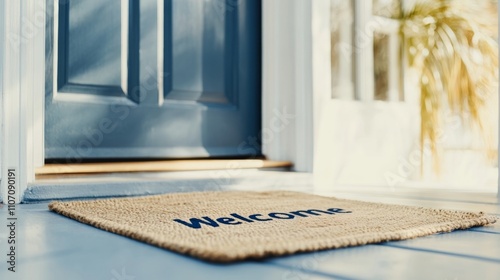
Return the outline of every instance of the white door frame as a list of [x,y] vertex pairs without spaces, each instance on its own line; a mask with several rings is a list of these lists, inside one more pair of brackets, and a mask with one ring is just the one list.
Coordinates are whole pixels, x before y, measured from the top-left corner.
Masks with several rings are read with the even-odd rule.
[[[312,6],[329,0],[308,1],[298,0],[263,0],[263,60],[262,125],[263,151],[269,160],[289,160],[294,162],[296,171],[312,172],[314,135],[313,120],[313,90],[312,81],[313,75],[312,54]],[[8,169],[15,169],[15,194],[11,193],[10,197],[19,204],[28,185],[35,183],[35,169],[44,165],[44,112],[45,90],[45,33],[47,12],[45,0],[21,0],[19,1],[2,1],[0,8],[0,29],[4,30],[4,38],[0,38],[0,42],[4,42],[0,49],[3,55],[3,70],[0,82],[2,97],[0,101],[1,122],[0,139],[0,160],[1,178],[0,197],[7,203],[9,199]]]
[[[2,123],[0,134],[1,150],[1,196],[6,203],[14,199],[16,203],[20,202],[28,183],[33,182],[35,177],[34,169],[44,163],[43,152],[44,95],[45,75],[45,1],[23,0],[21,1],[3,1],[3,14],[1,18],[3,21],[0,26],[4,31],[0,42],[3,42],[3,77],[2,103],[0,107]],[[8,180],[9,170],[15,171],[9,175],[14,175]]]
[[[305,172],[313,172],[313,146],[314,140],[313,97],[312,40],[312,7],[316,1],[292,0],[262,0],[263,10],[263,67],[262,71],[263,79],[262,103],[263,119],[263,152],[270,160],[288,160],[294,162],[294,171]],[[279,112],[285,112],[292,116],[289,122],[284,121],[280,125],[276,125]]]

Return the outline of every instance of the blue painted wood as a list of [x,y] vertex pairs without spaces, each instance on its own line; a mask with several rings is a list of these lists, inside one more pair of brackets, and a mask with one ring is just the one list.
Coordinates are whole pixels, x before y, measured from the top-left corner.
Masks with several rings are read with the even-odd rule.
[[[476,257],[477,251],[494,250],[500,236],[492,234],[493,238],[485,242],[478,241],[483,236],[471,236],[444,234],[438,239],[428,239],[436,248],[442,243],[454,244],[456,255],[428,250],[420,250],[380,245],[372,245],[302,254],[256,262],[251,261],[227,265],[211,264],[138,242],[134,240],[94,228],[48,211],[46,203],[18,205],[19,224],[17,233],[19,242],[18,255],[19,271],[14,276],[7,273],[3,265],[0,271],[0,279],[119,279],[116,275],[130,275],[138,279],[325,279],[497,279],[500,274],[500,265],[496,262],[487,261]],[[0,220],[6,220],[5,207],[0,210]],[[1,230],[0,243],[5,245],[6,235]],[[464,242],[470,245],[460,247]],[[5,249],[0,247],[2,255]]]
[[451,233],[434,235],[421,238],[390,243],[386,246],[393,246],[403,248],[433,252],[443,254],[449,254],[463,256],[468,256],[468,258],[478,259],[491,262],[496,262],[499,267],[500,265],[500,235],[471,231],[457,231]]
[[[251,0],[226,1],[170,0],[164,2],[164,26],[159,26],[158,0],[129,1],[128,39],[121,36],[121,29],[125,27],[120,14],[124,7],[121,1],[72,1],[60,1],[58,35],[48,29],[49,47],[55,36],[58,43],[58,53],[54,54],[52,47],[47,50],[48,62],[45,135],[46,159],[62,159],[58,162],[79,162],[87,158],[162,158],[260,155],[259,135],[260,121],[260,1]],[[123,52],[121,43],[122,39],[127,39],[126,63],[122,58]],[[51,88],[53,75],[57,77],[56,93]],[[53,58],[58,58],[57,70],[50,67]],[[157,36],[162,27],[164,40]],[[125,76],[127,83],[120,82]],[[158,68],[163,63],[165,69]],[[49,27],[53,24],[49,18]]]
[[[18,234],[21,245],[18,252],[21,272],[15,275],[23,279],[113,279],[115,272],[121,274],[124,267],[125,273],[140,279],[332,279],[496,279],[500,273],[500,234],[483,232],[478,230],[498,230],[499,225],[425,237],[404,241],[302,254],[285,257],[268,259],[260,262],[245,262],[229,265],[216,265],[203,262],[97,229],[47,211],[47,203],[18,205],[19,224]],[[60,185],[61,189],[70,187],[70,182],[83,184],[74,188],[88,188],[87,197],[104,193],[98,189],[107,189],[110,196],[114,189],[121,189],[126,182],[136,184],[135,188],[125,188],[129,195],[140,189],[140,181],[149,181],[143,187],[146,193],[199,190],[211,190],[209,183],[215,179],[213,171],[203,172],[130,174],[108,175],[100,178],[101,183],[91,183],[80,177],[65,180],[59,179],[45,180],[45,187]],[[307,175],[294,173],[274,172],[266,177],[265,172],[242,172],[246,175],[235,176],[219,181],[222,189],[251,189],[268,190],[276,187],[300,191],[314,191]],[[418,204],[427,200],[411,200],[412,194],[400,201],[390,198],[385,202]],[[464,198],[457,194],[457,204],[445,200],[441,206],[459,208],[463,204]],[[0,220],[6,220],[6,207],[0,209]],[[472,211],[477,211],[484,206],[475,200]],[[17,279],[8,277],[4,270],[0,270],[0,279]],[[5,243],[5,232],[0,230],[0,245]],[[363,197],[353,192],[353,196]],[[466,197],[475,194],[462,194]],[[0,246],[2,255],[4,249]]]
[[372,245],[340,249],[297,255],[269,260],[272,264],[278,264],[293,268],[291,275],[296,275],[295,279],[300,279],[301,275],[306,276],[309,271],[317,271],[331,275],[341,275],[347,278],[360,279],[483,279],[497,279],[500,274],[500,267],[497,263],[487,262],[481,260],[422,251],[415,251],[392,247]]
[[[482,212],[488,213],[488,214],[500,216],[500,204],[490,203],[469,202],[465,202],[454,200],[439,200],[435,199],[433,200],[414,198],[414,195],[410,194],[402,195],[398,197],[395,197],[391,195],[384,196],[384,192],[377,195],[358,193],[340,193],[336,194],[332,192],[323,192],[321,194],[335,196],[340,198],[364,200],[375,202],[406,205],[413,206],[427,207],[451,210]],[[436,197],[440,197],[440,195],[436,195]]]
[[[489,226],[475,228],[471,229],[473,231],[489,233],[500,234],[500,222],[498,222],[494,224]],[[499,219],[500,221],[500,216]]]
[[165,4],[165,15],[172,14],[165,21],[165,72],[173,74],[165,76],[164,90],[167,101],[173,100],[194,101],[224,104],[230,107],[236,105],[237,89],[238,79],[232,75],[238,71],[238,52],[231,51],[238,47],[238,35],[237,31],[239,10],[237,1],[228,1],[224,3],[220,1],[212,1],[204,2],[197,0],[167,0]]
[[[97,0],[88,0],[84,1],[62,1],[59,6],[58,47],[58,67],[57,76],[59,92],[84,93],[108,96],[125,96],[127,88],[122,88],[121,81],[122,76],[128,74],[122,72],[122,39],[121,33],[122,25],[120,11],[124,8],[120,0],[101,1]],[[136,52],[130,51],[128,59],[132,59]]]
[[[18,213],[19,221],[17,236],[19,243],[17,254],[18,260],[18,271],[14,274],[7,272],[3,263],[0,272],[0,279],[38,279],[42,280],[77,279],[113,279],[117,280],[136,279],[167,279],[171,280],[198,279],[244,279],[248,280],[263,279],[294,279],[288,277],[290,269],[259,262],[248,262],[226,265],[208,263],[184,256],[127,238],[91,227],[48,211],[47,204],[38,204],[34,205],[20,205]],[[336,279],[317,273],[308,273],[306,279]],[[0,239],[0,244],[5,245],[6,237],[3,230]],[[5,212],[2,208],[0,217],[4,222]],[[0,250],[3,256],[3,246]],[[124,278],[128,276],[134,278]]]

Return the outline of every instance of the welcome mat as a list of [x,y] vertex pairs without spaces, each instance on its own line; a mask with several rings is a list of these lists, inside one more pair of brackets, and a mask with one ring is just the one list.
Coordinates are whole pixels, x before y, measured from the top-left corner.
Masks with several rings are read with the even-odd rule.
[[480,213],[453,211],[346,200],[294,192],[277,191],[269,192],[247,192],[233,191],[225,192],[178,193],[135,198],[106,199],[89,201],[51,202],[48,209],[89,225],[174,251],[214,262],[229,262],[247,259],[253,259],[319,250],[338,248],[394,240],[400,240],[494,223],[497,218]]

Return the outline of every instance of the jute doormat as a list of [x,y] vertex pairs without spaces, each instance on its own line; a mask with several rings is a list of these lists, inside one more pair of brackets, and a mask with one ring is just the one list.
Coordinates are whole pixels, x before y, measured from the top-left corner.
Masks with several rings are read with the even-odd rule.
[[247,259],[254,259],[295,253],[360,245],[393,240],[400,240],[494,223],[497,218],[480,213],[452,211],[364,202],[325,197],[301,193],[280,191],[270,192],[234,192],[179,193],[136,198],[126,198],[86,201],[62,202],[53,202],[48,206],[51,210],[86,224],[184,254],[215,262],[229,262]]

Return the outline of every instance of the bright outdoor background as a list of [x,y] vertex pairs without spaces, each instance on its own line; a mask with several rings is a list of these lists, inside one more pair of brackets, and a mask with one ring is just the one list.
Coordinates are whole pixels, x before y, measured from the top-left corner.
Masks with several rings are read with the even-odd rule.
[[[493,192],[497,190],[498,172],[498,27],[498,2],[491,0],[472,1],[468,0],[375,0],[371,1],[345,0],[331,0],[331,33],[332,97],[336,103],[333,123],[331,129],[334,138],[330,139],[333,151],[329,179],[338,185],[353,185],[455,189]],[[362,20],[367,24],[365,30],[359,27]],[[372,57],[366,56],[368,49]]]

